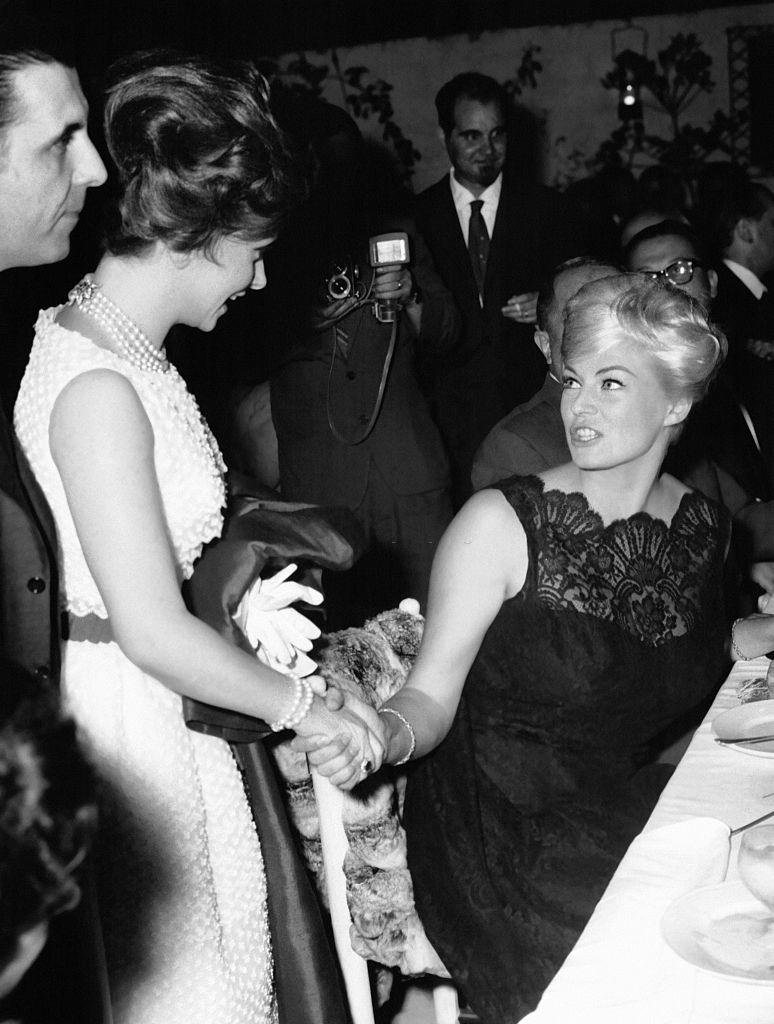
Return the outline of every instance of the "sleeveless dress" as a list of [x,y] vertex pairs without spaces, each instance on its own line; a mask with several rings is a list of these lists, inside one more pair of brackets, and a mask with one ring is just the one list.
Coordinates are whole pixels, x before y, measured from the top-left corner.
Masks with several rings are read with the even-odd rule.
[[647,759],[649,745],[671,724],[714,694],[725,672],[721,580],[729,526],[724,510],[695,491],[685,494],[670,525],[643,513],[605,526],[581,494],[546,491],[540,479],[526,476],[498,484],[526,530],[529,568],[522,592],[504,603],[487,632],[468,677],[451,732],[435,752],[418,763],[409,778],[405,809],[409,864],[420,918],[434,947],[484,1024],[513,1024],[533,1008],[580,933],[633,837],[642,829],[670,769],[662,764],[637,770]]
[[[136,667],[109,638],[104,642],[66,641],[63,658],[62,693],[101,780],[100,830],[94,859],[116,1024],[271,1024],[276,1018],[263,857],[240,775],[229,747],[223,740],[186,730],[181,710],[181,697]],[[224,499],[223,464],[217,446],[176,369],[163,373],[143,371],[55,322],[56,309],[42,312],[15,410],[16,430],[25,453],[51,507],[57,527],[65,611],[98,625],[108,615],[83,555],[59,475],[48,448],[50,410],[62,389],[80,373],[106,367],[125,376],[137,392],[153,429],[155,465],[167,526],[181,581],[190,576],[203,545],[220,534]]]

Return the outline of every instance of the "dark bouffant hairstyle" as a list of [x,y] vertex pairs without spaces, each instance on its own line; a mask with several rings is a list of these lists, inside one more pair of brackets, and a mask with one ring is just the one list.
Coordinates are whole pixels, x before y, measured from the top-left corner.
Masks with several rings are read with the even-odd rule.
[[44,690],[25,672],[12,662],[0,660],[3,683],[0,699],[0,879],[0,966],[14,956],[18,935],[77,903],[81,893],[74,871],[87,852],[96,826],[95,783],[93,773],[77,746],[74,723],[62,714],[56,691]]
[[221,238],[230,235],[259,239],[275,234],[286,212],[305,195],[305,180],[295,167],[269,106],[269,88],[263,77],[250,62],[217,62],[208,58],[158,50],[140,52],[116,62],[110,69],[104,120],[108,149],[118,169],[122,192],[119,205],[120,221],[108,231],[108,249],[115,254],[134,254],[159,240],[177,252],[211,251]]
[[440,88],[435,99],[439,125],[447,137],[455,125],[454,113],[457,101],[462,98],[471,99],[483,104],[496,103],[503,117],[508,115],[508,98],[505,88],[493,78],[477,72],[464,72],[456,76]]

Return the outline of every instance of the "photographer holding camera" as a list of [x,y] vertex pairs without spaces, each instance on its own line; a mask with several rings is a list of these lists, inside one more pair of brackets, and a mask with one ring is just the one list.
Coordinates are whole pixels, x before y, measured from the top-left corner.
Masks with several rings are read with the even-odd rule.
[[271,380],[272,415],[278,440],[281,491],[284,499],[350,507],[364,529],[369,547],[360,562],[343,577],[327,580],[331,629],[361,623],[364,618],[411,595],[424,604],[434,549],[452,515],[447,456],[419,384],[418,366],[424,358],[440,359],[457,344],[460,323],[454,302],[435,272],[427,248],[404,213],[405,195],[373,161],[353,121],[340,109],[324,104],[308,122],[316,133],[310,140],[320,167],[311,199],[286,231],[282,250],[274,254],[274,279],[285,282],[281,305],[290,323],[289,353]]

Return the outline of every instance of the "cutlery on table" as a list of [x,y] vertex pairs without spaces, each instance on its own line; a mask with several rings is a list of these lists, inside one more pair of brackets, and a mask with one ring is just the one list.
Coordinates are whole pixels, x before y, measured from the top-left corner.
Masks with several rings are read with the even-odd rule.
[[759,824],[768,819],[774,817],[774,810],[746,824],[730,830],[730,836],[736,835],[754,826]]

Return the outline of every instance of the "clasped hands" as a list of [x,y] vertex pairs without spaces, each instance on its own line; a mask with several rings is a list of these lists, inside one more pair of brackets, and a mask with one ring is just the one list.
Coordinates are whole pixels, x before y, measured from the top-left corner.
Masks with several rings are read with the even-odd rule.
[[315,701],[314,710],[296,727],[296,735],[290,745],[294,751],[306,754],[309,765],[339,788],[346,790],[351,789],[380,767],[384,760],[386,744],[384,724],[372,707],[351,694],[330,686],[320,701]]
[[298,566],[291,563],[271,577],[256,579],[242,599],[233,617],[263,663],[284,674],[290,673],[307,678],[316,697],[310,712],[297,727],[292,749],[307,754],[310,765],[340,788],[350,789],[379,767],[384,759],[384,725],[372,707],[355,697],[328,686],[322,676],[314,675],[316,664],[307,654],[320,634],[320,628],[290,605],[300,601],[313,605],[321,604],[322,595],[312,588],[290,580]]

